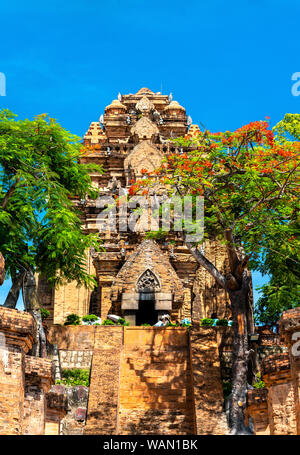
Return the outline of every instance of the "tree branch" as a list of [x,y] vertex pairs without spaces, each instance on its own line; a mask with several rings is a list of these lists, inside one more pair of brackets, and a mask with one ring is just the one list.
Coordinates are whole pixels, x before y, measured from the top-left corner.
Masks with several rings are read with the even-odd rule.
[[13,193],[15,189],[17,184],[20,180],[21,179],[17,179],[17,181],[13,183],[5,195],[4,199],[3,200],[1,208],[4,210],[5,210],[8,204],[9,200]]
[[186,241],[185,237],[187,236],[183,233],[185,243],[193,256],[199,264],[203,266],[215,279],[220,286],[225,289],[226,287],[226,280],[222,273],[220,273],[214,265],[200,252],[198,248],[191,243]]

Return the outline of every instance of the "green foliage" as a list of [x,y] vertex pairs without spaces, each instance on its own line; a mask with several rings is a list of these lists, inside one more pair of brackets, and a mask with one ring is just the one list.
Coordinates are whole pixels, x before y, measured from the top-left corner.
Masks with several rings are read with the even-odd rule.
[[129,322],[124,319],[125,318],[120,318],[117,323],[118,325],[129,326]]
[[178,327],[181,325],[178,323],[174,323],[170,322],[165,326],[170,327]]
[[89,387],[90,379],[90,370],[88,369],[63,369],[62,372],[62,379],[55,382],[58,384],[62,384],[70,386],[77,386],[81,385],[84,386]]
[[66,318],[66,323],[65,321],[64,325],[80,325],[81,320],[79,316],[77,314],[73,313],[74,314],[69,314]]
[[109,319],[105,319],[102,323],[102,325],[115,325],[115,323],[111,320]]
[[273,128],[274,133],[277,135],[277,139],[280,143],[284,144],[288,143],[292,140],[300,141],[300,114],[285,114],[284,118]]
[[[258,288],[262,292],[262,296],[257,300],[255,307],[255,317],[256,323],[259,323],[271,325],[275,325],[279,320],[283,311],[300,306],[300,289],[299,280],[289,274],[284,275],[282,272],[281,277],[271,277],[270,282]],[[276,275],[278,274],[274,271]]]
[[91,246],[99,250],[99,243],[96,235],[85,235],[80,220],[80,210],[73,205],[72,198],[76,196],[82,198],[96,198],[97,194],[92,185],[89,171],[103,172],[101,167],[88,165],[79,162],[81,155],[79,137],[73,135],[63,128],[53,119],[44,114],[38,116],[31,120],[16,120],[16,116],[7,110],[2,110],[0,116],[0,249],[5,258],[7,273],[13,278],[20,272],[31,269],[47,277],[48,281],[53,285],[74,280],[86,286],[92,286],[95,281],[85,270],[85,253]]
[[218,319],[216,322],[216,326],[228,326],[228,320],[226,319]]
[[141,323],[141,326],[146,327],[151,327],[151,325],[147,323],[143,323],[142,325]]
[[179,325],[179,326],[184,327],[186,327],[188,330],[191,326],[191,324],[186,323],[182,323],[180,324]]
[[98,316],[97,316],[93,314],[90,314],[86,315],[82,317],[82,321],[83,321],[89,324],[92,324],[93,322],[98,320]]
[[266,387],[265,386],[264,380],[263,382],[261,379],[261,375],[262,374],[258,373],[257,372],[255,380],[252,385],[253,385],[253,387],[258,389]]
[[201,320],[200,323],[201,326],[213,326],[214,322],[214,320],[209,318],[205,318]]
[[40,308],[40,309],[42,320],[44,320],[49,317],[50,313],[50,311],[45,309],[46,308]]
[[168,232],[163,230],[161,228],[156,231],[150,231],[146,233],[146,238],[148,239],[152,239],[161,240],[165,239],[168,234],[169,234]]

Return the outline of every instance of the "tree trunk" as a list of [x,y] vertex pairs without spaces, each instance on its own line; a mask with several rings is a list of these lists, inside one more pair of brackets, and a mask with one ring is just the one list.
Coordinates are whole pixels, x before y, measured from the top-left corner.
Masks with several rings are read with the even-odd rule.
[[251,430],[244,425],[244,411],[246,406],[247,392],[247,386],[248,364],[250,354],[248,337],[249,321],[247,321],[247,313],[249,302],[249,277],[248,272],[244,270],[240,289],[236,290],[228,290],[232,308],[233,326],[234,335],[233,348],[232,373],[233,383],[230,407],[229,420],[229,425],[231,430],[231,434],[253,434]]
[[5,307],[14,309],[15,307],[16,309],[17,302],[20,294],[20,290],[21,290],[24,277],[24,273],[18,273],[12,280],[12,285],[10,290],[3,305]]
[[[228,291],[231,304],[233,323],[232,382],[232,392],[229,404],[229,426],[232,434],[253,434],[253,431],[245,426],[244,419],[244,411],[246,407],[247,391],[248,368],[253,351],[249,349],[249,335],[254,328],[250,298],[250,276],[247,268],[247,262],[246,257],[239,257],[231,242],[227,248],[231,273],[225,277],[202,253],[196,246],[186,241],[185,234],[183,238],[187,246],[194,257],[199,264],[204,267],[222,288]],[[227,231],[225,238],[230,241],[230,236]]]
[[[248,375],[248,383],[251,385],[255,376],[259,371],[260,370],[258,358],[257,347],[258,346],[254,345],[252,350],[251,353],[249,360]],[[250,294],[251,290],[249,288],[249,295],[247,307],[247,316],[248,334],[253,334],[255,331],[255,327],[253,313],[253,297],[252,295],[250,299]]]
[[32,314],[35,319],[37,323],[38,332],[37,337],[37,342],[33,349],[33,354],[40,357],[47,357],[47,353],[46,344],[47,343],[45,334],[44,329],[42,324],[42,320],[38,298],[37,296],[36,281],[34,273],[32,269],[31,269],[26,272],[25,277],[23,289],[23,296],[25,308],[28,312]]
[[0,285],[2,285],[5,279],[5,261],[3,256],[1,252],[0,253]]

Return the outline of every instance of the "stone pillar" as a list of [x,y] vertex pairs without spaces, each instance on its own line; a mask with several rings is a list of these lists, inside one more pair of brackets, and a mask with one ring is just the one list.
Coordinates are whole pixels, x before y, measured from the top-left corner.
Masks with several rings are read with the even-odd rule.
[[267,400],[268,396],[268,391],[265,387],[261,389],[248,390],[247,397],[247,407],[245,411],[245,420],[247,425],[249,425],[251,419],[253,424],[254,430],[255,435],[269,435],[270,433],[269,421],[268,408],[268,404]]
[[17,310],[0,307],[0,435],[12,435],[23,434],[24,430],[24,401],[25,379],[25,354],[32,348],[35,338],[36,328],[36,324],[32,316],[28,313],[22,312]]
[[296,426],[297,435],[300,435],[300,307],[283,312],[280,322],[280,334],[289,348],[290,363],[291,369],[291,376],[293,385],[295,402]]
[[296,423],[294,403],[295,403],[294,391],[291,376],[289,357],[288,354],[280,354],[267,357],[262,363],[262,369],[263,379],[268,390],[268,409],[270,429],[270,435],[296,435]]
[[66,389],[63,385],[57,385],[52,387],[50,391],[46,395],[46,402],[47,408],[46,407],[45,425],[45,435],[60,435],[60,430],[61,421],[65,416],[68,409],[68,402]]
[[54,365],[50,359],[39,358],[30,356],[26,356],[25,361],[25,392],[24,415],[24,434],[33,435],[43,435],[45,431],[46,401],[46,394],[54,382],[54,376],[55,374]]

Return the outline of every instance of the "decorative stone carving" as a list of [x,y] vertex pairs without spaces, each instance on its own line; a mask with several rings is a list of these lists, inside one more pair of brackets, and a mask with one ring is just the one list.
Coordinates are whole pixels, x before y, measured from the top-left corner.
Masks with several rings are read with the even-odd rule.
[[155,136],[159,134],[159,130],[156,124],[151,121],[148,117],[143,117],[138,120],[136,124],[132,127],[131,132],[132,135],[137,137],[140,140],[152,140]]
[[114,192],[122,187],[120,180],[118,180],[114,175],[111,180],[108,182],[107,189]]
[[159,291],[160,287],[160,286],[159,282],[157,278],[151,270],[147,269],[141,276],[138,281],[136,287],[137,292],[155,292]]
[[137,108],[135,109],[143,114],[147,114],[156,109],[155,108],[154,104],[146,97],[148,96],[143,96],[137,103],[135,107]]
[[[184,298],[184,290],[181,281],[176,272],[170,263],[167,255],[163,253],[158,244],[152,240],[144,240],[128,258],[118,273],[111,287],[111,299],[114,305],[121,304],[122,300],[122,309],[137,309],[137,305],[139,293],[146,288],[147,281],[149,277],[148,285],[151,292],[155,292],[156,310],[165,309],[172,310],[177,318],[178,304],[182,302]],[[151,291],[151,285],[155,289]]]
[[149,172],[151,172],[159,167],[161,163],[162,157],[161,153],[155,146],[151,144],[146,141],[143,141],[135,146],[133,150],[125,160],[124,165],[125,170],[129,170],[133,171],[136,177],[141,177],[141,170],[145,169]]

